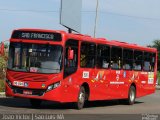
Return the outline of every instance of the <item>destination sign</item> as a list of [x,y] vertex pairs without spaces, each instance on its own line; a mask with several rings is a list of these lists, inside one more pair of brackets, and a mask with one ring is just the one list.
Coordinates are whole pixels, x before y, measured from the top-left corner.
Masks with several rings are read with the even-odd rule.
[[35,40],[39,40],[54,41],[61,41],[62,39],[62,37],[60,33],[56,33],[46,32],[42,32],[28,31],[21,31],[17,30],[13,32],[12,37],[14,39],[24,39]]

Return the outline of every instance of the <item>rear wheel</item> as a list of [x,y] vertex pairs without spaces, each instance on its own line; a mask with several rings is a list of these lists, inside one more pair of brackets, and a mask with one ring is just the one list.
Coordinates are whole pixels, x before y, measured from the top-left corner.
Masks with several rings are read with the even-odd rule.
[[75,104],[76,109],[80,110],[81,109],[85,106],[84,105],[86,99],[86,95],[85,88],[82,86],[80,89],[77,102]]
[[40,107],[42,101],[38,99],[30,99],[30,103],[32,107]]
[[136,90],[134,86],[131,86],[129,92],[127,102],[127,104],[132,105],[135,103],[136,94]]

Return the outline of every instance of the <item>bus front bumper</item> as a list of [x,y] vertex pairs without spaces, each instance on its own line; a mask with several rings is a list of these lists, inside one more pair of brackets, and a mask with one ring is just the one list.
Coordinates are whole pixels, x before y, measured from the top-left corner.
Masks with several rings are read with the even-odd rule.
[[[5,82],[6,89],[5,87],[6,91],[5,89],[6,96],[11,97],[27,98],[30,99],[39,99],[43,100],[54,101],[62,103],[67,102],[76,102],[77,100],[78,91],[78,87],[74,87],[65,89],[61,86],[49,91],[42,89],[41,90],[37,89],[28,89],[17,87],[10,86],[6,83]],[[77,94],[73,94],[69,92],[71,89],[71,92],[74,88],[74,93],[75,93]],[[68,92],[65,92],[66,91]]]

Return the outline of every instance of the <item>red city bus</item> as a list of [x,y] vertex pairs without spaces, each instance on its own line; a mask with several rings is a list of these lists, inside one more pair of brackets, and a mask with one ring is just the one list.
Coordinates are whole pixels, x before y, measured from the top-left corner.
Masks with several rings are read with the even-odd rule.
[[83,108],[85,101],[121,99],[125,101],[130,105],[134,104],[136,98],[151,94],[155,92],[156,79],[157,75],[157,50],[153,48],[142,47],[135,44],[128,44],[128,43],[111,40],[111,41],[104,39],[92,38],[89,36],[84,35],[67,33],[63,31],[46,30],[36,29],[19,29],[13,31],[10,41],[9,58],[6,80],[6,95],[30,99],[31,105],[35,107],[40,105],[42,100],[56,101],[61,103],[68,102],[73,102],[78,109]]

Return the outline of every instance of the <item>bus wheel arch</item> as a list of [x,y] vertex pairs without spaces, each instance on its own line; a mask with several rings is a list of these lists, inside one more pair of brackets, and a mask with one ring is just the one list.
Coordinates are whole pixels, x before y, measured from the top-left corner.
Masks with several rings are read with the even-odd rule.
[[89,97],[89,93],[90,89],[89,91],[89,85],[86,83],[82,83],[84,84],[80,85],[80,89],[79,90],[77,102],[74,103],[75,108],[79,110],[83,108],[85,104],[86,100],[87,101]]
[[137,88],[135,83],[134,82],[130,85],[130,89],[132,85],[135,89],[135,94],[137,97]]
[[86,96],[86,100],[88,101],[90,94],[90,89],[88,83],[84,82],[86,83],[84,83],[80,86],[83,86],[85,90]]

